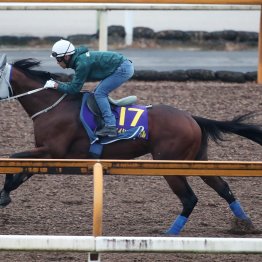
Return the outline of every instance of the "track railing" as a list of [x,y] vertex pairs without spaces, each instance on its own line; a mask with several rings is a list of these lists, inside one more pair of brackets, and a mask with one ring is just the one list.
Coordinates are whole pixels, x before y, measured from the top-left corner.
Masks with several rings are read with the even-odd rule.
[[[134,4],[210,4],[208,5],[217,4],[221,4],[230,5],[228,4],[237,5],[260,5],[262,4],[262,0],[132,0],[133,5]],[[74,1],[70,0],[1,0],[1,2],[4,2],[9,3],[7,2],[16,3],[30,3],[34,2],[53,3],[71,3]],[[108,4],[117,3],[115,4],[125,3],[130,4],[130,0],[78,0],[74,2],[81,3],[97,3]]]
[[202,175],[207,176],[212,176],[216,175],[223,176],[262,176],[262,162],[229,161],[180,161],[158,160],[91,160],[69,159],[37,159],[5,158],[0,158],[0,174],[25,173],[48,174],[92,174],[94,165],[98,163],[102,165],[105,174],[110,175],[131,175],[160,176],[167,175],[198,176]]
[[88,261],[101,261],[100,253],[105,252],[185,252],[208,253],[262,253],[262,238],[188,238],[184,237],[180,238],[150,237],[102,237],[103,195],[103,175],[110,175],[164,176],[174,175],[183,176],[244,176],[255,177],[262,176],[262,162],[241,162],[233,161],[229,162],[219,161],[164,161],[142,160],[104,160],[48,159],[10,159],[0,158],[0,174],[26,173],[45,174],[55,174],[59,175],[66,174],[75,175],[73,174],[93,175],[94,182],[93,199],[93,236],[12,236],[0,235],[0,250],[25,251],[62,251],[89,252]]

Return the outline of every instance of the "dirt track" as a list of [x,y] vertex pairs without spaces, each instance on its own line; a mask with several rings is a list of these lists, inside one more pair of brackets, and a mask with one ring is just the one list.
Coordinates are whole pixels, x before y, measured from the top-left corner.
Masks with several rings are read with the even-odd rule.
[[[5,209],[0,210],[0,218],[1,234],[79,235],[92,235],[92,177],[76,176],[36,176],[12,193],[13,202]],[[162,177],[105,177],[103,232],[104,236],[163,236],[163,232],[168,228],[181,209],[181,205],[176,197],[171,191]],[[136,82],[132,81],[115,93],[115,97],[133,94],[139,96],[139,103],[147,104],[166,103],[188,111],[192,114],[219,120],[230,119],[238,115],[247,113],[254,110],[261,113],[262,105],[261,99],[262,87],[252,83],[240,84],[229,84],[213,82],[187,82],[183,83],[167,82]],[[189,177],[188,179],[200,201],[191,216],[181,236],[222,237],[262,237],[262,233],[249,235],[233,235],[229,233],[230,225],[232,216],[226,203],[221,199],[197,177]],[[34,144],[33,139],[32,123],[20,106],[17,102],[0,103],[1,122],[0,129],[0,157],[7,157],[9,154],[31,148]],[[165,262],[178,261],[242,261],[249,262],[262,261],[262,255],[243,255],[173,254],[102,254],[102,261],[138,262],[161,261]],[[245,209],[249,214],[257,229],[262,230],[262,201],[261,178],[245,178],[226,178],[235,194],[241,201]],[[210,142],[209,153],[210,160],[228,160],[261,161],[262,157],[262,151],[260,146],[235,136],[227,138],[219,147]],[[21,261],[35,261],[39,262],[50,261],[87,261],[87,255],[76,253],[20,253],[0,252],[0,261],[8,262]],[[262,123],[262,114],[252,120],[256,123]]]

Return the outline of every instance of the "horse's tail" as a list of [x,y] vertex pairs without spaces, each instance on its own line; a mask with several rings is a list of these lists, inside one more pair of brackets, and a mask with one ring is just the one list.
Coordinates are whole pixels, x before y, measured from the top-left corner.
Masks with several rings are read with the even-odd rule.
[[209,138],[213,140],[213,141],[217,143],[224,140],[223,134],[236,134],[240,136],[244,137],[257,143],[262,146],[262,129],[261,125],[256,125],[252,123],[247,123],[246,121],[253,117],[254,117],[255,113],[249,113],[244,115],[237,117],[229,121],[218,121],[196,116],[193,117],[200,127],[202,131],[202,143],[206,144]]

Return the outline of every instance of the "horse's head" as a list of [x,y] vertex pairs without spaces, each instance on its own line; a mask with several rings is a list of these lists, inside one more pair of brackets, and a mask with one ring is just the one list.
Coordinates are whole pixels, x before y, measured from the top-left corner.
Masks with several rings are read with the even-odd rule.
[[49,80],[51,78],[51,74],[47,72],[43,71],[33,70],[30,68],[40,66],[40,61],[35,60],[30,58],[28,59],[24,59],[17,61],[13,64],[7,63],[7,58],[5,54],[0,58],[0,99],[5,99],[11,97],[15,94],[24,93],[33,89],[39,88],[39,87],[44,85],[45,81]]
[[44,88],[44,83],[52,78],[56,79],[57,76],[48,72],[39,70],[31,69],[40,65],[40,61],[31,58],[19,60],[11,64],[8,63],[5,54],[0,60],[0,100],[5,100],[18,99],[21,104],[31,118],[48,111],[57,105],[62,101],[65,96],[54,90]]
[[26,93],[35,89],[39,89],[39,88],[44,86],[44,83],[48,80],[52,78],[57,78],[56,76],[45,71],[31,69],[40,65],[40,61],[31,58],[19,60],[11,64],[7,63],[7,59],[5,53],[0,59],[0,99],[5,99],[21,93]]

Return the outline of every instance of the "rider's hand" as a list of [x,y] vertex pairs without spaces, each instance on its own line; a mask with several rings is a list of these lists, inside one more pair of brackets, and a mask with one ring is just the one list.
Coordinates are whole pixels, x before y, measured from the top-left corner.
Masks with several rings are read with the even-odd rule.
[[44,88],[52,88],[56,89],[57,87],[57,83],[56,82],[52,80],[49,80],[45,83]]

